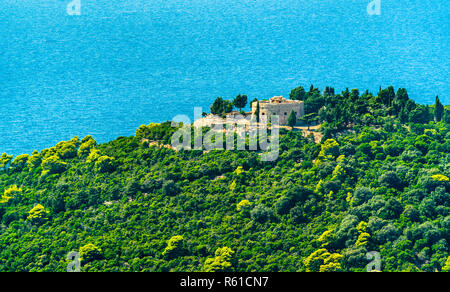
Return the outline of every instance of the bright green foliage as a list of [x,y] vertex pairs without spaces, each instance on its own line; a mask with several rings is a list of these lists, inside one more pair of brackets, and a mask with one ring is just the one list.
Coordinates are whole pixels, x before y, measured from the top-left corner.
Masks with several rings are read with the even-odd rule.
[[167,122],[160,124],[152,123],[148,125],[141,125],[137,130],[135,136],[137,140],[141,142],[146,141],[147,143],[151,141],[157,141],[163,144],[169,144],[174,133],[176,131],[180,128],[176,127],[172,127],[172,122]]
[[114,167],[114,158],[107,156],[100,156],[95,162],[95,168],[97,171],[102,173],[107,172],[113,171]]
[[230,184],[230,190],[233,191],[237,188],[237,185],[236,180],[234,181]]
[[244,170],[242,166],[238,166],[235,171],[236,174],[239,175],[245,172],[244,171]]
[[40,204],[38,204],[32,208],[29,212],[27,219],[28,220],[34,223],[39,223],[45,220],[48,220],[47,216],[48,216],[49,211],[46,210],[45,207]]
[[213,258],[208,258],[205,262],[203,267],[203,271],[206,272],[225,272],[230,271],[232,270],[232,266],[231,262],[233,255],[235,252],[228,247],[221,247],[223,248],[218,248],[215,253],[215,257]]
[[168,259],[172,259],[186,254],[186,245],[183,236],[173,236],[173,237],[169,239],[167,247],[164,250],[162,254],[164,258]]
[[101,154],[99,150],[97,149],[92,149],[89,154],[86,160],[86,163],[95,163],[98,159],[99,158],[101,157]]
[[361,221],[356,227],[356,228],[359,233],[358,239],[357,240],[355,244],[356,247],[363,247],[367,245],[370,237],[370,234],[366,232],[368,227],[368,223]]
[[[0,244],[0,271],[65,271],[67,267],[66,253],[79,249],[81,243],[95,243],[102,248],[93,258],[100,260],[83,261],[82,271],[187,271],[220,270],[248,272],[305,271],[365,271],[369,261],[366,257],[367,251],[379,251],[382,259],[382,271],[421,271],[428,272],[448,270],[450,222],[450,129],[450,108],[446,108],[442,122],[433,122],[433,106],[419,105],[409,99],[405,90],[388,89],[376,95],[352,90],[336,93],[329,87],[323,94],[313,86],[304,96],[306,111],[322,125],[318,131],[324,136],[320,143],[298,131],[280,129],[280,157],[274,162],[261,162],[258,151],[177,151],[163,147],[149,147],[149,143],[168,144],[176,128],[170,122],[139,127],[135,136],[119,138],[99,145],[89,136],[80,141],[75,138],[39,152],[34,151],[23,169],[23,159],[13,167],[12,156],[4,154],[0,158]],[[32,224],[27,218],[38,203],[45,207],[43,224]],[[175,256],[162,255],[172,235],[180,235],[184,240],[171,243]],[[234,252],[211,254],[225,246]],[[75,146],[79,155],[73,156]]]
[[319,272],[338,272],[342,271],[341,263],[340,262],[343,258],[343,256],[337,253],[333,253],[328,257],[324,259],[324,264],[320,266]]
[[54,149],[57,155],[62,159],[69,159],[73,158],[77,156],[78,149],[76,149],[80,146],[80,142],[78,137],[75,137],[69,141],[63,141],[59,143],[54,147],[56,149]]
[[61,160],[60,159],[57,155],[53,155],[43,159],[42,164],[43,174],[54,174],[61,173],[65,171],[67,166],[67,163]]
[[358,237],[358,238],[355,244],[356,247],[362,247],[367,245],[368,243],[369,237],[370,239],[370,234],[365,232],[362,232]]
[[446,261],[445,265],[442,270],[442,271],[446,272],[450,272],[450,256],[449,256]]
[[77,153],[77,148],[78,140],[77,138],[72,141],[58,143],[56,146],[57,155],[62,159],[68,159],[76,157]]
[[344,174],[345,171],[344,170],[342,166],[338,164],[333,171],[331,180],[333,180],[341,178]]
[[327,139],[321,146],[321,150],[319,154],[319,158],[323,159],[328,158],[333,158],[337,156],[339,152],[339,145],[337,141],[333,139]]
[[13,159],[13,155],[9,155],[5,153],[3,153],[0,157],[0,168],[4,170],[5,170],[7,166],[11,161]]
[[450,180],[447,176],[440,174],[436,174],[438,175],[433,175],[432,178],[433,180],[442,182],[446,182],[450,181]]
[[90,136],[86,136],[86,137],[82,139],[81,144],[78,150],[78,156],[82,157],[87,155],[91,153],[91,151],[97,144],[95,140]]
[[102,249],[92,244],[88,244],[83,246],[79,249],[80,259],[80,261],[83,263],[91,262],[91,261],[99,259],[102,257]]
[[236,209],[238,210],[236,211],[239,211],[250,208],[252,205],[253,204],[249,201],[247,200],[244,200],[240,201],[237,205]]
[[16,185],[12,185],[5,189],[3,194],[0,200],[0,203],[6,203],[11,199],[22,193],[22,189],[20,188]]
[[38,151],[34,151],[31,156],[30,155],[27,162],[27,166],[31,169],[34,169],[40,166],[42,162],[42,158]]
[[28,154],[25,154],[17,156],[11,164],[12,167],[17,170],[22,170],[27,164],[29,157],[29,155]]
[[330,244],[333,237],[333,230],[328,230],[323,233],[322,234],[318,239],[318,240],[321,244],[321,247],[325,248]]
[[336,272],[341,271],[342,268],[340,262],[343,258],[343,256],[337,253],[330,254],[324,247],[314,252],[304,260],[304,264],[307,272]]
[[115,158],[104,155],[101,154],[99,150],[95,149],[92,149],[90,153],[86,160],[87,163],[94,163],[94,169],[98,172],[102,173],[109,172],[114,170],[114,159]]
[[366,222],[362,221],[357,225],[356,229],[359,230],[357,231],[361,233],[366,232],[368,225]]

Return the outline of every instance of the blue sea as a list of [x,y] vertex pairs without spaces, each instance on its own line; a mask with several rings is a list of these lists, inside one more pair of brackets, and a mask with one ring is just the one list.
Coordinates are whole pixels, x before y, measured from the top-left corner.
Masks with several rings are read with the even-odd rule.
[[369,15],[366,8],[371,0],[188,0],[81,0],[81,16],[70,16],[65,9],[71,0],[0,0],[0,151],[17,155],[53,146],[59,141],[90,134],[100,142],[106,142],[120,136],[131,136],[141,124],[170,120],[176,115],[184,114],[193,117],[193,108],[201,106],[206,112],[216,96],[231,98],[240,93],[246,94],[251,98],[267,98],[277,95],[288,96],[291,89],[300,85],[309,88],[311,83],[320,88],[329,85],[340,91],[346,87],[377,92],[379,86],[406,87],[412,99],[430,105],[438,94],[445,105],[449,104],[450,32],[450,8],[445,0],[381,0],[381,15]]

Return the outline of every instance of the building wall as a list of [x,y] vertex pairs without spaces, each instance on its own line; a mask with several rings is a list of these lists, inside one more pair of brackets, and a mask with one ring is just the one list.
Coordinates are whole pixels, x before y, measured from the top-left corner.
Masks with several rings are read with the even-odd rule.
[[[290,101],[279,103],[272,103],[264,101],[260,103],[260,110],[259,119],[261,123],[268,123],[271,115],[279,115],[279,121],[280,125],[287,125],[287,121],[291,111],[293,110],[296,114],[297,119],[304,116],[304,105],[303,101]],[[255,114],[256,108],[257,103],[255,101],[252,105],[252,114]]]

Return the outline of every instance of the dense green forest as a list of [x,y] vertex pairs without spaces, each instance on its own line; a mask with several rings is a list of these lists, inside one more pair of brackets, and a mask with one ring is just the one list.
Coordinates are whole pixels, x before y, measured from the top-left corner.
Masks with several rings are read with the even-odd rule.
[[[306,114],[304,123],[321,123],[322,143],[316,143],[312,136],[305,137],[301,131],[280,130],[280,156],[275,162],[262,162],[257,151],[178,151],[152,143],[168,144],[175,129],[168,123],[141,126],[133,137],[121,137],[108,143],[99,144],[90,136],[64,141],[51,148],[15,157],[3,153],[0,159],[0,271],[65,271],[70,261],[66,258],[70,251],[80,252],[82,271],[365,271],[370,261],[365,255],[372,251],[381,253],[381,271],[449,271],[450,199],[450,109],[444,106],[437,96],[435,105],[419,105],[409,98],[406,89],[382,88],[376,95],[354,89],[337,94],[329,86],[321,91],[313,86],[309,90],[299,87],[291,91],[290,99],[305,100]],[[236,108],[245,108],[242,96]]]

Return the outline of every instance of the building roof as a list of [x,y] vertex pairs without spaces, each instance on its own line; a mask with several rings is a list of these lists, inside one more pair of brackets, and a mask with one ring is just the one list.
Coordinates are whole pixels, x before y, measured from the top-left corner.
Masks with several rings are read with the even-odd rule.
[[282,96],[277,96],[273,97],[268,100],[261,100],[260,103],[262,103],[269,104],[267,103],[274,104],[288,104],[301,103],[304,101],[293,100],[289,100],[285,98]]

